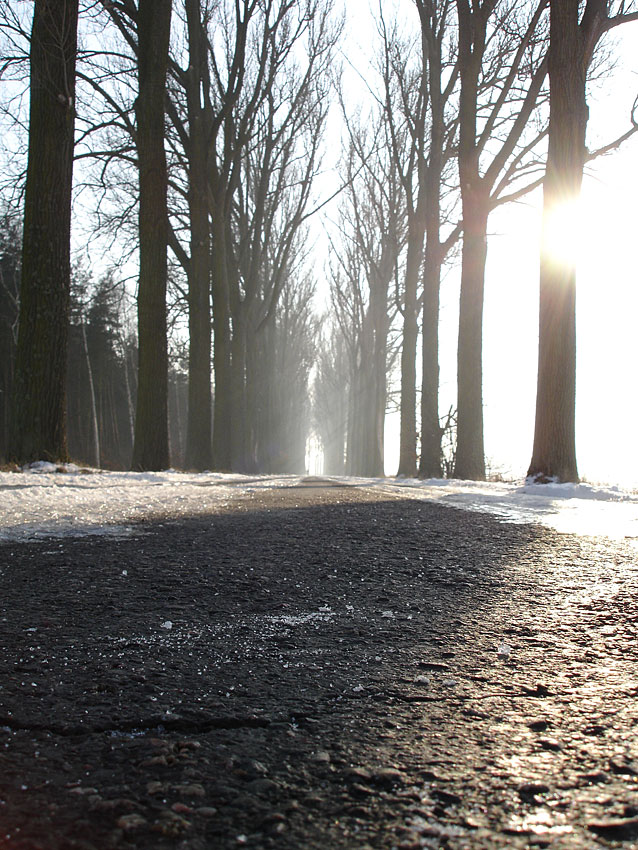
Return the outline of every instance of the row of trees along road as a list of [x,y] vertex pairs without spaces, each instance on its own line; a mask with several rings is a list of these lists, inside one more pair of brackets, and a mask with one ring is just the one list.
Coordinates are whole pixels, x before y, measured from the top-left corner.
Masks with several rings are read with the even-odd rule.
[[[340,77],[337,59],[344,18],[333,0],[37,0],[0,9],[4,59],[0,79],[5,127],[28,149],[28,166],[21,175],[19,150],[7,163],[0,193],[7,216],[1,233],[0,343],[3,348],[0,455],[15,461],[80,459],[97,464],[161,470],[178,461],[188,468],[248,471],[299,471],[305,467],[306,442],[311,428],[322,446],[326,472],[382,475],[385,416],[389,405],[400,405],[400,475],[485,478],[482,402],[482,317],[489,214],[543,184],[545,210],[578,196],[585,161],[601,152],[585,148],[587,76],[606,72],[598,45],[609,30],[638,17],[628,2],[557,0],[405,0],[402,19],[388,20],[381,3],[376,17],[379,47],[362,76],[367,100],[356,106],[348,76]],[[575,481],[575,273],[542,254],[538,394],[531,476]],[[460,258],[461,280],[458,338],[458,409],[439,416],[439,309],[442,269]],[[71,268],[71,223],[76,243],[84,241],[122,262],[95,282]],[[325,274],[331,298],[322,316],[317,315],[313,229],[319,221],[329,233]],[[325,189],[326,130],[340,111],[344,142],[336,189]],[[131,262],[138,264],[137,335],[124,327],[125,277]],[[29,84],[28,139],[22,130],[20,82]],[[445,423],[457,426],[452,459],[442,451]],[[420,340],[422,382],[418,409],[416,358]],[[608,151],[637,130],[634,120],[622,139],[609,140]],[[183,373],[175,360],[187,339]],[[66,382],[67,365],[85,380]],[[22,209],[22,235],[16,227],[16,209]]]

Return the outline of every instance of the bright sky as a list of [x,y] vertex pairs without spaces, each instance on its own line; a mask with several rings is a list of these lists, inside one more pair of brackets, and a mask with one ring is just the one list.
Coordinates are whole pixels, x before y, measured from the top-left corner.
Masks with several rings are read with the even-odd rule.
[[[21,473],[0,473],[0,542],[21,541],[81,535],[117,535],[144,534],[143,530],[131,524],[145,519],[186,516],[205,512],[259,490],[293,486],[302,480],[297,476],[253,476],[213,473],[182,473],[171,471],[155,473],[110,472],[81,470],[69,464],[61,474],[53,464],[39,463]],[[373,488],[393,495],[432,501],[465,510],[492,513],[508,523],[533,522],[564,532],[606,536],[638,544],[638,495],[618,488],[605,488],[586,485],[527,485],[521,481],[509,484],[453,481],[426,481],[383,479],[336,479],[360,488]]]

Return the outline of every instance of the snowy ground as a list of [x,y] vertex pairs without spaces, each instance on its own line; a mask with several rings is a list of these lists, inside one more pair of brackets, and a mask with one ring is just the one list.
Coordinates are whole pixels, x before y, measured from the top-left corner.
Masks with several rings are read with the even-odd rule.
[[[140,473],[82,470],[72,465],[59,472],[53,464],[39,463],[19,473],[9,472],[0,473],[0,541],[26,540],[54,536],[133,533],[132,523],[141,519],[202,513],[220,504],[226,504],[248,492],[265,488],[290,487],[300,483],[300,476],[252,476],[176,472]],[[488,512],[513,523],[536,522],[564,532],[638,539],[638,493],[617,488],[586,485],[529,485],[524,482],[504,483],[483,483],[449,480],[348,479],[338,479],[355,486],[372,487],[405,497],[432,500],[464,510]]]

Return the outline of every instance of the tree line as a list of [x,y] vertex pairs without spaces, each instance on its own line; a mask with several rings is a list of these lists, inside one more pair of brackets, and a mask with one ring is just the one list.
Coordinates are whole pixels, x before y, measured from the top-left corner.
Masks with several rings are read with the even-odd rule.
[[[17,462],[76,459],[99,466],[279,472],[303,471],[309,432],[322,444],[325,472],[378,476],[384,472],[384,423],[389,403],[400,408],[400,475],[483,479],[482,321],[489,214],[542,185],[545,213],[578,197],[586,161],[616,147],[636,131],[635,106],[626,133],[594,152],[586,147],[588,79],[607,73],[605,53],[598,49],[607,32],[638,17],[631,3],[596,0],[413,0],[409,27],[379,6],[376,21],[379,46],[363,75],[367,101],[354,104],[348,74],[339,73],[344,12],[331,0],[103,0],[37,0],[2,10],[4,121],[28,149],[26,171],[0,184],[6,217],[0,228],[0,344],[2,348],[0,457]],[[575,446],[575,266],[559,261],[541,247],[539,364],[535,436],[529,474],[537,480],[578,480]],[[461,275],[456,410],[439,411],[439,313],[442,270],[458,261]],[[122,267],[108,269],[97,281],[70,261],[72,232],[117,248]],[[328,132],[337,111],[345,131],[337,181],[326,191]],[[136,267],[135,329],[124,312],[127,258]],[[327,260],[322,270],[312,260],[318,220],[327,231]],[[18,106],[21,80],[29,87],[28,132]],[[330,296],[321,313],[315,298],[320,279]],[[80,224],[77,212],[83,199],[91,211]]]

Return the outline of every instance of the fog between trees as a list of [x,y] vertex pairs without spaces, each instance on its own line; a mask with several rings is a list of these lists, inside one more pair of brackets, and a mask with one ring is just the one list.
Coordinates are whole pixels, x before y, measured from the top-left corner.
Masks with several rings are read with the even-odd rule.
[[[630,2],[406,2],[395,20],[381,3],[375,14],[376,37],[355,93],[342,6],[334,0],[161,0],[83,2],[39,0],[0,10],[2,120],[8,141],[0,190],[2,209],[0,276],[0,456],[6,461],[67,460],[114,468],[160,469],[168,467],[259,472],[303,472],[309,435],[321,444],[325,473],[383,475],[385,412],[398,404],[401,421],[400,474],[485,478],[482,414],[482,312],[489,213],[544,183],[546,211],[578,196],[585,162],[600,152],[586,150],[587,77],[609,74],[604,35],[638,16]],[[541,353],[532,476],[574,481],[578,476],[574,445],[574,270],[544,253],[541,277]],[[439,410],[439,310],[442,269],[453,262],[461,265],[461,304],[458,334],[458,411]],[[335,157],[335,126],[342,126],[342,155]],[[610,139],[606,151],[637,130],[633,117],[622,139]],[[26,121],[24,94],[29,91],[31,115]],[[75,259],[71,272],[69,222]],[[330,292],[324,306],[316,291]]]

